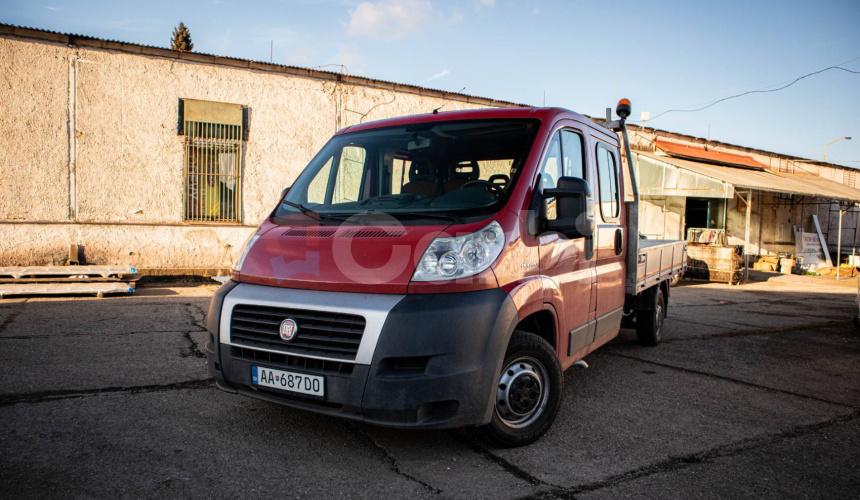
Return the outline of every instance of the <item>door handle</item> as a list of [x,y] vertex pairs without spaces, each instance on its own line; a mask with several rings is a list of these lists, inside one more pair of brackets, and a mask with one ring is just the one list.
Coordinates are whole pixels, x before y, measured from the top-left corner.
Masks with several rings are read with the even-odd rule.
[[623,240],[622,228],[617,228],[615,234],[615,254],[619,256],[622,252]]

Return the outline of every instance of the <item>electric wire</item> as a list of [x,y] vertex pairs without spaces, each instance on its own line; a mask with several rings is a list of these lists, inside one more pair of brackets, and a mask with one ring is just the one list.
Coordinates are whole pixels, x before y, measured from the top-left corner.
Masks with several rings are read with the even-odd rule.
[[[681,108],[664,111],[647,120],[652,121],[664,115],[674,112],[689,113],[701,111],[708,108],[725,101],[741,97],[747,95],[759,93],[767,93],[779,91],[789,87],[806,78],[831,70],[839,70],[854,74],[860,74],[860,71],[855,71],[836,65],[803,75],[790,81],[788,83],[776,88],[770,88],[766,87],[761,89],[748,91],[723,98],[717,100],[709,103],[707,105],[692,109],[685,109]],[[840,64],[846,64],[860,59],[859,57]],[[644,123],[641,120],[632,123]]]

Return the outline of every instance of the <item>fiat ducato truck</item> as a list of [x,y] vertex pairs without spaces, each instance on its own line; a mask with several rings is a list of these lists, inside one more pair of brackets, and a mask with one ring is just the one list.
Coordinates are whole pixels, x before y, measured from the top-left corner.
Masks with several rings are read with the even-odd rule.
[[670,291],[668,282],[681,274],[685,260],[684,242],[640,239],[638,224],[638,193],[634,168],[622,161],[620,131],[630,159],[625,123],[630,103],[623,99],[616,110],[620,120],[599,123],[569,110],[554,108],[517,108],[438,112],[353,125],[336,133],[295,180],[244,247],[229,279],[212,298],[207,324],[210,335],[205,347],[209,370],[221,390],[313,412],[389,427],[432,429],[468,427],[496,446],[521,446],[539,439],[552,425],[562,404],[564,371],[618,335],[622,326],[635,329],[639,343],[656,346],[661,339]]

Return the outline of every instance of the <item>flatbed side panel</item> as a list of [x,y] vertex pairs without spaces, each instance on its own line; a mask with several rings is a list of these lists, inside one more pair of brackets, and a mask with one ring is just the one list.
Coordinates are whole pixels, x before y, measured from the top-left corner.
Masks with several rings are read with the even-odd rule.
[[636,274],[636,287],[632,294],[628,289],[628,294],[635,295],[659,283],[682,273],[685,261],[685,242],[678,240],[641,240],[638,254]]

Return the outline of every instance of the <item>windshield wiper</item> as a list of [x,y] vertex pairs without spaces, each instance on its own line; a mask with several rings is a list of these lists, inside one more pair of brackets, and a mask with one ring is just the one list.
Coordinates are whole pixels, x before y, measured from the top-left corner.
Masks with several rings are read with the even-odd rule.
[[310,209],[299,203],[294,203],[285,199],[281,201],[284,204],[297,209],[301,211],[301,213],[308,216],[319,220],[319,216],[315,217],[311,214],[313,213]]

